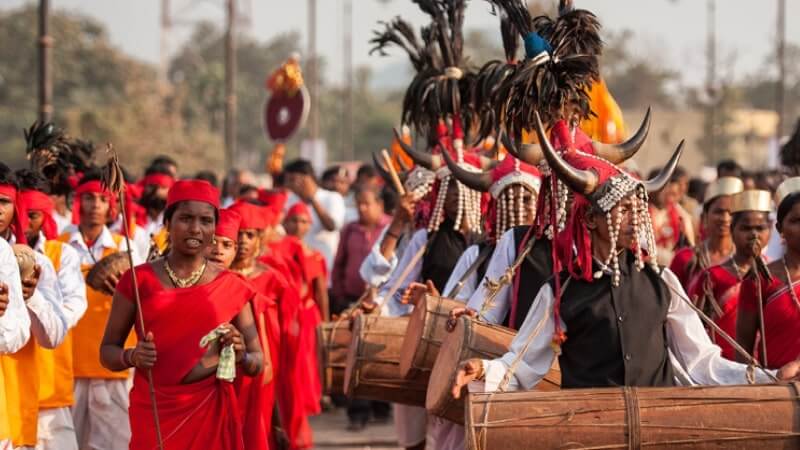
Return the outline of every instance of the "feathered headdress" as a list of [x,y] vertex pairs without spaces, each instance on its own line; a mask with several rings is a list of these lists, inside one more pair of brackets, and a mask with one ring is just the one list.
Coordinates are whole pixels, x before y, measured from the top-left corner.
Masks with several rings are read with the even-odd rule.
[[51,185],[53,193],[65,194],[73,189],[73,185],[79,173],[85,172],[91,168],[95,150],[94,145],[90,142],[68,137],[63,131],[51,123],[44,123],[37,121],[28,129],[24,131],[26,143],[26,153],[30,163],[31,169],[44,175]]

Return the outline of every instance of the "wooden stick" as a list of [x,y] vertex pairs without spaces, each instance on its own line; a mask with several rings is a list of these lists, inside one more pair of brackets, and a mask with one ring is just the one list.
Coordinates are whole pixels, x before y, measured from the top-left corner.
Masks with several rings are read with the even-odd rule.
[[396,189],[401,196],[406,194],[405,190],[395,169],[390,156],[387,150],[384,149],[380,152],[386,164],[388,170],[390,174]]
[[[132,248],[129,233],[129,227],[127,213],[125,209],[124,198],[124,189],[118,193],[118,199],[122,216],[123,230],[127,248],[127,252],[130,265],[135,301],[137,308],[139,327],[142,338],[146,338],[146,332],[144,326],[143,317],[136,273],[132,257]],[[158,413],[152,373],[152,369],[148,368],[146,371],[148,382],[149,392],[152,406],[158,445],[158,450],[164,450],[159,418]]]

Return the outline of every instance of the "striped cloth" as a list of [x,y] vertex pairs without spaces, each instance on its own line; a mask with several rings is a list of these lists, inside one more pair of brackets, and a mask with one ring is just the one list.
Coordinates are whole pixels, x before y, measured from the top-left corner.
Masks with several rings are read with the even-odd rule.
[[[235,354],[232,343],[222,349],[220,353],[218,365],[216,373],[216,378],[229,382],[233,382],[236,376],[236,367]],[[213,342],[221,338],[228,330],[223,323],[202,338],[200,342],[200,348],[206,348]]]

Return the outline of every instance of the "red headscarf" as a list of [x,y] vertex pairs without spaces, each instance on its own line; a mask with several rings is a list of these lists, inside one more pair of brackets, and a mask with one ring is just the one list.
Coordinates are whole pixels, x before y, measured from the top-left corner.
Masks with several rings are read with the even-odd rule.
[[27,244],[25,233],[28,227],[28,214],[23,200],[22,200],[16,187],[10,184],[0,184],[0,196],[8,198],[14,203],[14,220],[11,225],[11,229],[14,234],[17,243],[22,244]]
[[181,180],[174,183],[168,192],[167,199],[166,208],[183,201],[195,201],[207,203],[211,205],[218,210],[220,206],[220,195],[218,189],[206,181],[202,180]]
[[104,188],[99,180],[91,180],[78,185],[75,191],[75,199],[73,203],[72,214],[72,224],[79,224],[81,212],[80,207],[81,203],[80,198],[83,194],[91,193],[96,194],[103,194],[107,199],[110,207],[110,211],[115,211],[117,206],[116,197],[111,192]]
[[153,173],[144,177],[141,182],[142,187],[153,185],[166,188],[172,188],[176,182],[175,178],[170,175],[166,174],[157,173]]
[[308,207],[304,202],[301,201],[294,204],[287,212],[287,218],[299,215],[306,216],[310,221],[311,215],[310,211]]
[[239,201],[229,207],[229,209],[237,212],[241,217],[240,229],[251,229],[262,230],[267,228],[267,221],[265,215],[265,210],[266,208],[243,201]]
[[28,211],[37,211],[43,213],[43,222],[41,230],[48,241],[56,238],[58,234],[57,225],[52,215],[55,207],[54,203],[50,196],[42,192],[34,190],[26,190],[21,192],[20,197],[22,202]]
[[219,211],[219,219],[216,225],[215,235],[225,237],[234,241],[238,240],[238,235],[242,219],[240,214],[237,211],[229,209],[223,209]]

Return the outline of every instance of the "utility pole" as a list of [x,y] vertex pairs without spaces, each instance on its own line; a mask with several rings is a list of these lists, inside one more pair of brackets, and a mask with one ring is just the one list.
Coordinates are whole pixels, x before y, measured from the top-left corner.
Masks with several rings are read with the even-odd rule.
[[38,50],[39,64],[39,90],[38,88],[39,106],[38,117],[41,122],[49,122],[52,118],[53,111],[52,98],[52,85],[50,61],[51,49],[53,45],[53,40],[49,33],[49,18],[50,0],[40,0],[39,13],[39,29]]
[[168,70],[170,46],[169,38],[171,31],[170,0],[161,0],[160,42],[160,57],[158,71],[158,77],[162,94],[166,92],[166,88],[168,84]]
[[717,92],[716,79],[716,25],[715,21],[716,9],[716,0],[707,0],[707,47],[706,51],[707,63],[707,71],[706,88],[709,101],[708,108],[708,120],[710,125],[709,130],[710,153],[714,162],[718,157],[716,145],[717,123],[716,115],[717,104],[719,93]]
[[225,38],[225,154],[225,168],[226,172],[233,168],[236,156],[236,108],[237,104],[236,95],[236,68],[237,64],[236,57],[235,34],[236,12],[236,0],[226,0],[227,4],[226,10],[227,14],[227,22]]
[[317,9],[316,0],[308,0],[308,61],[310,106],[309,129],[310,139],[316,141],[319,137],[319,80],[317,66],[316,37]]
[[784,129],[784,106],[785,102],[784,98],[785,92],[786,68],[785,55],[786,27],[786,0],[777,0],[777,25],[776,29],[777,33],[777,49],[776,54],[778,69],[778,80],[776,86],[776,92],[775,105],[778,118],[776,129],[776,138],[779,143],[783,135]]
[[343,0],[344,4],[343,25],[344,36],[343,49],[343,61],[344,65],[343,84],[345,92],[345,96],[343,104],[345,112],[343,116],[345,123],[344,129],[343,148],[342,155],[349,160],[355,160],[354,137],[353,108],[353,72],[352,49],[352,0]]

